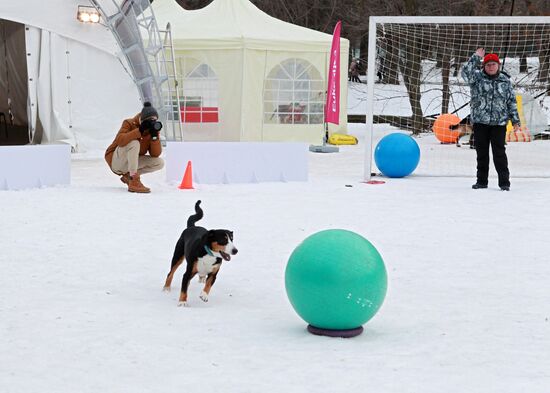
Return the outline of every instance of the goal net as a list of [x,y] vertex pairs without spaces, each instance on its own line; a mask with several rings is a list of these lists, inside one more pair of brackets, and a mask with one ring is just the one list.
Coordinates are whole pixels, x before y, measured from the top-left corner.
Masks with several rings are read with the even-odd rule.
[[[550,17],[370,17],[367,90],[360,99],[366,100],[367,112],[366,116],[367,130],[366,140],[365,177],[370,178],[371,172],[377,172],[372,153],[381,137],[392,132],[407,132],[414,136],[421,149],[421,160],[414,174],[441,176],[476,176],[476,151],[470,148],[470,87],[461,75],[462,68],[478,48],[483,47],[487,53],[497,53],[501,60],[502,71],[509,75],[516,93],[522,126],[521,133],[507,133],[507,150],[511,177],[550,177],[550,57]],[[489,176],[496,176],[492,163]]]

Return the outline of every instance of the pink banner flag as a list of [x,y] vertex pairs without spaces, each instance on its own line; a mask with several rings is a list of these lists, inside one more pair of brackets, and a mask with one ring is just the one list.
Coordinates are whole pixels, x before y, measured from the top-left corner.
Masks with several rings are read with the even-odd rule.
[[339,124],[340,98],[340,41],[341,21],[338,21],[334,29],[332,44],[331,48],[328,79],[328,85],[325,109],[325,121],[328,123]]

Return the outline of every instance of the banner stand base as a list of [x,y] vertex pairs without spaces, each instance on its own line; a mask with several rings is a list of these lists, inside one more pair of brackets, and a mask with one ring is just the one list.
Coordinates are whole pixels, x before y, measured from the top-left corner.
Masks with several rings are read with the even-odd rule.
[[339,152],[339,147],[335,146],[321,145],[311,145],[309,146],[309,150],[310,152],[319,153],[332,153]]

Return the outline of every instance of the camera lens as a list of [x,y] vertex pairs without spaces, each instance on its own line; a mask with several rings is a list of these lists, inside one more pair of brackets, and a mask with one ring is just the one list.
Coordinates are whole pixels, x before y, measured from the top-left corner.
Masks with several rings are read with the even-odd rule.
[[162,123],[158,121],[155,121],[153,124],[153,126],[154,130],[159,131],[162,129]]

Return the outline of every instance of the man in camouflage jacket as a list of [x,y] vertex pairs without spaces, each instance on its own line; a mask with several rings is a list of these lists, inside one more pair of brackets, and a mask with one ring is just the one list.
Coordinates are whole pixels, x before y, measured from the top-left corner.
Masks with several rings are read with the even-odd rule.
[[514,127],[514,132],[519,131],[520,123],[515,94],[512,85],[508,76],[500,70],[500,60],[497,55],[492,53],[485,55],[484,48],[478,48],[463,68],[462,75],[470,86],[471,94],[471,112],[477,156],[477,182],[471,188],[478,189],[487,188],[489,167],[489,145],[492,149],[494,164],[498,174],[499,187],[507,192],[510,188],[508,164],[505,148],[506,124],[510,119]]

